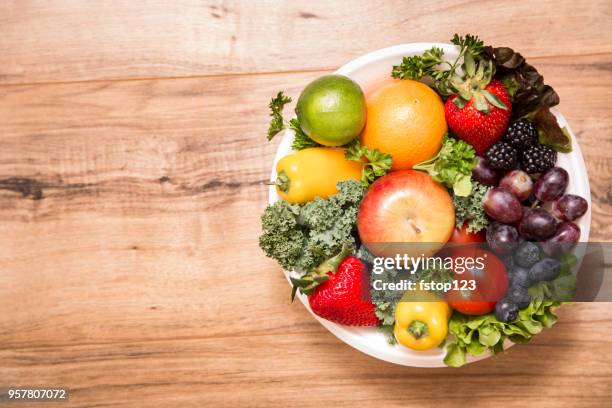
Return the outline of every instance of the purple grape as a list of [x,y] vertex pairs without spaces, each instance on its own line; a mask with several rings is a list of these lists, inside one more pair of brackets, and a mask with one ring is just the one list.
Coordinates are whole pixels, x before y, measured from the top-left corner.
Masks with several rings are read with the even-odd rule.
[[499,186],[511,192],[521,202],[527,199],[530,195],[532,191],[533,187],[533,182],[529,175],[523,171],[519,170],[513,170],[506,174],[501,180]]
[[558,225],[554,235],[542,243],[542,249],[548,256],[557,256],[567,252],[578,242],[581,232],[580,228],[575,224],[571,222],[563,222]]
[[487,191],[483,199],[483,207],[487,215],[495,220],[509,224],[517,222],[521,219],[523,211],[520,203],[516,197],[508,191],[502,188],[494,187]]
[[472,170],[472,175],[473,179],[485,185],[490,186],[497,186],[498,180],[498,175],[495,170],[491,169],[487,164],[485,159],[481,157],[477,156],[476,158],[477,162],[476,166]]
[[547,211],[541,208],[527,208],[524,212],[523,216],[519,223],[518,228],[519,233],[527,239],[544,240],[550,237],[555,233],[556,227],[556,220]]
[[559,167],[553,167],[539,177],[534,186],[534,193],[537,199],[543,202],[553,201],[560,197],[564,193],[569,181],[569,176],[566,170]]
[[553,215],[559,219],[565,221],[573,221],[579,218],[585,214],[588,208],[588,204],[586,200],[579,196],[571,194],[565,194],[553,203],[552,210]]
[[490,249],[498,254],[503,255],[512,252],[519,244],[519,234],[515,227],[497,222],[493,222],[488,227],[486,233],[486,239]]

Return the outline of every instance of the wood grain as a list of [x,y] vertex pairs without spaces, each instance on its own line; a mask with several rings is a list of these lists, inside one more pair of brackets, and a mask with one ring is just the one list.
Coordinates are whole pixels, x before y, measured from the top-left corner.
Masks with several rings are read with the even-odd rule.
[[[492,402],[509,407],[523,407],[527,397],[530,404],[545,407],[571,406],[604,407],[612,389],[609,381],[612,371],[608,350],[612,345],[608,335],[611,322],[608,305],[572,305],[560,310],[561,320],[555,328],[538,335],[530,345],[515,347],[503,355],[456,370],[440,369],[417,369],[382,363],[346,346],[313,321],[303,308],[297,304],[283,309],[282,319],[276,319],[277,325],[265,331],[252,330],[256,324],[248,324],[249,316],[243,316],[244,326],[220,336],[209,334],[203,329],[200,336],[147,341],[76,344],[69,346],[42,346],[11,349],[1,352],[4,380],[35,379],[42,384],[62,384],[70,386],[74,406],[201,406],[201,402],[217,407],[254,406],[293,406],[318,407],[322,401],[342,407],[361,405],[404,406],[408,405],[454,407],[458,401],[470,406],[489,407]],[[273,296],[263,301],[276,311],[282,300]],[[286,289],[286,283],[279,276],[276,294]],[[236,317],[230,313],[227,321]],[[228,309],[233,301],[225,302]],[[285,325],[287,319],[294,324]]]
[[[206,406],[438,406],[488,406],[602,407],[612,398],[612,312],[609,304],[576,304],[559,309],[559,324],[535,338],[532,344],[514,347],[503,355],[456,370],[399,367],[370,358],[340,342],[315,321],[300,304],[290,304],[287,282],[275,262],[264,257],[257,245],[260,212],[266,206],[267,188],[261,184],[267,178],[278,141],[265,142],[268,98],[281,88],[295,97],[306,83],[357,54],[391,43],[445,38],[453,31],[472,31],[475,14],[487,38],[524,50],[561,96],[560,108],[577,135],[589,172],[593,202],[592,240],[609,241],[612,236],[611,138],[612,130],[612,49],[606,23],[611,18],[608,2],[593,2],[578,9],[569,2],[514,3],[470,1],[451,5],[437,1],[422,5],[355,3],[348,14],[346,6],[321,3],[178,2],[170,6],[160,2],[108,3],[102,9],[83,2],[7,2],[0,5],[0,46],[4,59],[0,72],[0,252],[0,385],[68,386],[71,390],[71,407]],[[367,18],[381,30],[355,30]],[[237,37],[231,53],[225,36]]]
[[511,45],[530,57],[609,53],[612,33],[604,28],[611,25],[612,4],[607,0],[594,0],[580,4],[571,0],[538,1],[537,7],[529,1],[504,0],[492,3],[478,0],[447,0],[374,2],[366,0],[343,2],[333,5],[325,0],[295,2],[274,0],[246,1],[221,1],[181,0],[173,2],[154,0],[131,2],[106,1],[86,2],[76,0],[54,1],[5,1],[0,6],[0,54],[3,58],[0,74],[0,83],[19,83],[172,76],[195,76],[217,74],[334,69],[361,54],[380,48],[401,43],[431,41],[447,42],[455,32],[464,33],[478,31],[486,41],[498,45]]
[[[195,208],[193,198],[201,194],[199,205],[216,207],[220,202],[211,199],[231,201],[248,186],[257,188],[263,198],[266,190],[257,184],[266,180],[276,144],[264,142],[267,120],[267,102],[280,88],[295,96],[307,82],[327,71],[315,72],[185,79],[181,80],[152,80],[13,86],[3,88],[0,109],[0,131],[3,137],[0,166],[0,193],[8,198],[0,207],[0,217],[11,219],[18,214],[26,218],[58,215],[58,207],[67,211],[78,209],[115,212],[119,209],[141,213],[150,205],[160,211],[171,205],[174,210]],[[537,66],[561,96],[560,110],[565,114],[577,136],[585,156],[593,191],[594,213],[592,240],[609,240],[612,227],[607,221],[612,214],[609,179],[612,170],[608,152],[612,147],[612,109],[607,102],[612,76],[606,68],[612,64],[612,53],[599,56],[542,58]],[[39,189],[45,200],[36,200]],[[225,190],[227,194],[216,195],[216,190]],[[247,189],[245,199],[253,198]],[[105,205],[98,204],[101,195]],[[131,101],[125,105],[117,101]],[[18,200],[25,195],[29,200]]]

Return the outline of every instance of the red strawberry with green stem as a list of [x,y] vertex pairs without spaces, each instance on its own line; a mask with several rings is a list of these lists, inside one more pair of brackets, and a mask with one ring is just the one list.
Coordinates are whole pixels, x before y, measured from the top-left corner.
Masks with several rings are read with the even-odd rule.
[[464,56],[463,75],[454,74],[448,81],[449,87],[452,94],[445,102],[445,115],[448,126],[457,136],[473,146],[478,155],[483,155],[489,147],[500,140],[508,127],[512,107],[509,94],[503,84],[497,80],[491,80],[494,73],[494,66],[492,60],[481,60],[477,65],[469,51]]
[[[327,269],[324,279],[319,279],[314,288],[306,288],[305,293],[309,295],[308,299],[311,309],[316,315],[337,323],[352,326],[376,326],[380,322],[375,313],[375,308],[369,297],[369,273],[364,263],[359,259],[353,256],[347,256],[341,252],[338,256],[333,258],[327,263],[318,268],[320,270]],[[291,279],[295,286],[303,287],[311,278]]]

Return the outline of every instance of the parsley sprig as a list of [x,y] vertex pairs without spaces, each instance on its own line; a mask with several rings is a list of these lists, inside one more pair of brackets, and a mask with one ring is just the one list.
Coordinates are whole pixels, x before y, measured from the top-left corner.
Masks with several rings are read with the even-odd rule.
[[272,98],[269,105],[271,120],[268,130],[268,141],[272,140],[279,132],[287,128],[292,129],[295,133],[294,140],[292,146],[292,150],[300,150],[311,147],[322,146],[306,135],[302,129],[298,119],[297,118],[293,118],[287,122],[283,119],[282,113],[285,105],[291,102],[292,98],[279,91],[277,96]]
[[472,182],[471,178],[472,170],[476,166],[475,152],[474,148],[464,141],[451,137],[447,135],[444,136],[441,149],[436,155],[430,159],[413,166],[413,169],[420,170],[428,172],[433,179],[449,188],[452,188],[455,195],[464,197],[470,195],[472,190]]
[[276,95],[278,96],[272,98],[269,104],[271,120],[268,130],[268,140],[272,140],[273,137],[285,128],[284,120],[282,114],[284,106],[292,101],[291,97],[287,96],[281,91]]
[[447,96],[453,94],[449,81],[460,65],[460,61],[468,54],[472,57],[477,57],[482,53],[484,45],[483,41],[476,36],[468,34],[463,37],[455,34],[450,42],[460,47],[459,56],[452,62],[447,61],[444,57],[444,53],[442,49],[437,47],[433,47],[420,55],[404,57],[401,64],[393,66],[391,74],[393,78],[419,80],[429,77],[432,81],[432,86],[439,94]]
[[365,146],[361,146],[358,140],[349,145],[345,153],[345,156],[347,160],[362,162],[363,164],[361,183],[364,188],[367,188],[375,179],[384,175],[391,169],[392,163],[392,156],[389,154],[380,152],[378,149],[370,149]]

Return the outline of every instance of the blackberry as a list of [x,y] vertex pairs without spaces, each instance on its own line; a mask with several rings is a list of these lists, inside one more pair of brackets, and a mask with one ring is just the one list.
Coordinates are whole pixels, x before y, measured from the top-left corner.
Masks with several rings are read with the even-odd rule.
[[536,173],[541,173],[550,169],[555,165],[557,157],[557,152],[547,146],[538,144],[533,146],[522,152],[521,159],[521,165],[524,171],[531,174]]
[[525,119],[520,119],[520,120],[513,122],[508,128],[503,140],[509,143],[518,150],[521,151],[538,144],[538,132],[534,123]]
[[511,144],[504,142],[497,142],[486,152],[485,157],[489,166],[490,167],[497,170],[508,170],[515,169],[518,164],[518,152]]

